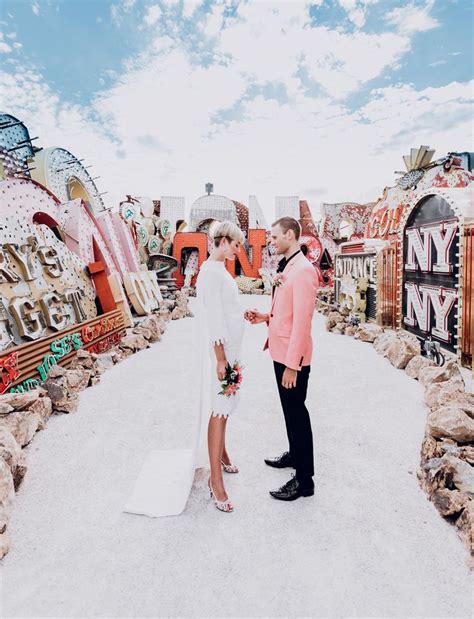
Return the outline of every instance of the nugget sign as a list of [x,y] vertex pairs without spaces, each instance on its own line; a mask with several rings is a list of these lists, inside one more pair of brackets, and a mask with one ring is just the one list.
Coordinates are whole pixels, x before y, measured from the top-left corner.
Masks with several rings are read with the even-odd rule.
[[438,196],[430,196],[421,202],[410,217],[404,232],[404,272],[403,295],[403,322],[406,329],[423,338],[430,336],[451,351],[455,351],[457,328],[455,317],[458,299],[457,277],[458,271],[458,262],[457,253],[459,225],[454,213],[447,202]]

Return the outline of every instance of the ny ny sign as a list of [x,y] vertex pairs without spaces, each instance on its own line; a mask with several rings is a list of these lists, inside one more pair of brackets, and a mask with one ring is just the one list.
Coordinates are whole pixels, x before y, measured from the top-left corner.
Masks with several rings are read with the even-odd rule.
[[455,263],[454,257],[455,251],[454,243],[458,229],[458,221],[450,221],[427,223],[417,227],[408,228],[405,232],[405,312],[404,323],[409,327],[424,334],[430,334],[449,345],[453,343],[453,318],[452,313],[457,301],[458,295],[454,277]]
[[[441,287],[434,287],[426,285],[418,285],[412,282],[406,282],[405,287],[407,298],[406,315],[404,319],[405,324],[414,327],[418,326],[419,330],[425,333],[431,332],[432,335],[446,342],[450,342],[451,339],[448,327],[448,318],[453,307],[457,299],[457,291],[454,289],[444,289]],[[435,325],[431,328],[431,317],[433,309]]]
[[[406,230],[407,248],[407,259],[405,265],[405,271],[417,271],[419,267],[422,272],[444,273],[448,274],[452,273],[453,266],[449,261],[449,255],[450,249],[455,238],[458,226],[458,222],[440,223],[439,222],[422,226],[419,228],[411,228]],[[435,264],[433,263],[432,250],[434,244],[437,256]]]

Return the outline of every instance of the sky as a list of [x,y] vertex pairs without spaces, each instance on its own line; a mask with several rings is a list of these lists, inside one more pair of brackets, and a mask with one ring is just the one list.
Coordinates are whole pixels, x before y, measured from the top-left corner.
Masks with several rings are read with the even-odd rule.
[[205,182],[213,182],[215,192],[248,204],[248,195],[256,195],[268,219],[273,217],[275,195],[297,195],[307,200],[316,216],[321,202],[374,202],[396,180],[395,170],[404,170],[402,156],[423,143],[436,149],[435,158],[452,151],[474,150],[472,128],[473,63],[472,48],[473,11],[470,0],[327,0],[306,1],[184,0],[2,0],[0,7],[0,110],[23,120],[40,147],[64,147],[91,167],[107,207],[113,207],[128,194],[156,199],[163,195],[185,196],[187,207],[204,192]]

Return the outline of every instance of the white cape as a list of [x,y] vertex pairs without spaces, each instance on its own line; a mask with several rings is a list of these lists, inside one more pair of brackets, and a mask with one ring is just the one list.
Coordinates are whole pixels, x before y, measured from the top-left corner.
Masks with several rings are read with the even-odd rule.
[[[123,511],[130,513],[154,517],[178,515],[184,511],[192,486],[196,469],[208,466],[207,445],[207,429],[210,412],[210,394],[209,390],[210,362],[206,335],[207,329],[199,300],[197,300],[193,329],[193,338],[194,364],[200,369],[199,376],[193,388],[193,403],[194,431],[192,444],[177,450],[153,450],[147,455],[136,483]],[[175,372],[179,372],[178,365]]]

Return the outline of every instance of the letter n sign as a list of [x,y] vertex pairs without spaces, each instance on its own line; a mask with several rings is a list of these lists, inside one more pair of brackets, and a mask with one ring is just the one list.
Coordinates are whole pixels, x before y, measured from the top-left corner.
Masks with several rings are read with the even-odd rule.
[[207,234],[200,232],[191,232],[187,233],[177,232],[174,237],[173,244],[173,257],[177,259],[178,263],[178,268],[173,275],[176,280],[178,288],[181,288],[184,284],[184,277],[182,273],[182,263],[181,265],[182,252],[185,248],[198,250],[198,256],[199,269],[203,262],[207,259],[208,246],[207,239]]
[[459,222],[449,204],[439,196],[433,195],[422,199],[411,214],[404,232],[403,292],[402,311],[404,328],[418,336],[425,338],[429,336],[441,343],[443,347],[453,352],[456,350],[458,325],[456,317],[458,301],[457,279],[459,267],[458,249],[459,237]]

